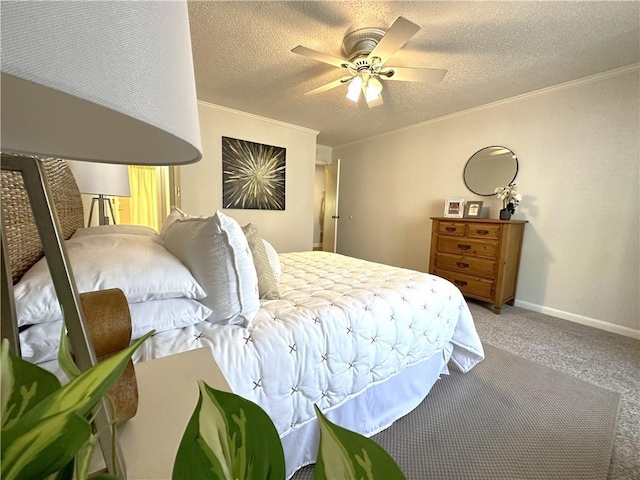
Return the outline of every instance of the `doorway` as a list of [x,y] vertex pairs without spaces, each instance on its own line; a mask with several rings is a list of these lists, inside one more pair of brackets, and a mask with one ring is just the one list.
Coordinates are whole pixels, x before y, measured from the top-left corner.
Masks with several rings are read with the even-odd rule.
[[324,213],[322,233],[322,250],[328,252],[336,253],[337,243],[338,226],[339,212],[338,208],[339,196],[340,159],[338,159],[330,164],[325,166],[325,184],[324,207]]

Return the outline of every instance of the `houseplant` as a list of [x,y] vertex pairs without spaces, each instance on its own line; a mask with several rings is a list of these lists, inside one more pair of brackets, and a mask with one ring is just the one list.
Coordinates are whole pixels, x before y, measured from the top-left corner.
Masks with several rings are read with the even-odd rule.
[[[87,416],[121,375],[131,355],[153,331],[131,345],[83,373],[79,372],[71,359],[63,333],[59,357],[60,364],[72,380],[63,387],[54,375],[9,353],[8,340],[3,340],[0,353],[2,436],[0,473],[3,479],[49,478],[59,480],[86,479],[95,441]],[[176,455],[172,478],[177,479],[285,479],[284,455],[278,434],[271,420],[259,406],[237,395],[212,389],[203,382],[199,382],[200,396],[191,419],[188,423]],[[404,475],[390,456],[376,442],[337,426],[328,421],[316,407],[321,435],[315,474],[316,479],[332,478],[405,479]],[[114,478],[104,474],[96,478]]]
[[[199,381],[200,396],[195,410],[189,422],[177,452],[172,476],[173,480],[214,479],[226,480],[237,479],[262,479],[285,480],[284,455],[278,434],[270,418],[258,405],[237,395],[216,390]],[[318,408],[314,405],[320,429],[320,440],[314,476],[315,480],[326,479],[405,479],[404,475],[395,462],[377,443],[361,435],[338,426],[327,420]]]
[[60,353],[60,362],[71,377],[71,381],[63,386],[53,374],[10,353],[7,339],[3,339],[0,347],[1,417],[1,475],[3,479],[52,478],[58,479],[87,478],[89,463],[96,440],[87,416],[98,404],[121,375],[132,354],[152,332],[126,348],[79,375],[77,367],[69,367],[72,361],[65,341],[61,342]]
[[500,219],[505,220],[509,220],[514,212],[515,214],[515,207],[519,204],[522,199],[522,195],[517,192],[517,187],[515,183],[512,183],[505,187],[498,187],[494,189],[494,193],[503,201],[503,209],[500,210]]

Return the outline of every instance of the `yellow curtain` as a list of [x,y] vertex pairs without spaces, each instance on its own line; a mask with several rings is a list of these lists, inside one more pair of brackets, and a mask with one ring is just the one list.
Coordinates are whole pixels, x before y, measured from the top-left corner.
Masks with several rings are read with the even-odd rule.
[[129,202],[129,223],[136,225],[145,225],[158,230],[158,194],[156,176],[156,168],[149,166],[139,166],[129,165],[129,176],[131,195]]

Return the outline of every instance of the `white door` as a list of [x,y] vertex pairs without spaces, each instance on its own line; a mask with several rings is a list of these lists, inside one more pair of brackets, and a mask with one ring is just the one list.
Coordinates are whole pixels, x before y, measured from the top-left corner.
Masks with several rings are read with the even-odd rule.
[[332,252],[336,253],[338,222],[339,217],[338,210],[339,187],[340,165],[340,159],[338,159],[325,167],[325,203],[323,227],[323,234],[322,247],[323,251]]

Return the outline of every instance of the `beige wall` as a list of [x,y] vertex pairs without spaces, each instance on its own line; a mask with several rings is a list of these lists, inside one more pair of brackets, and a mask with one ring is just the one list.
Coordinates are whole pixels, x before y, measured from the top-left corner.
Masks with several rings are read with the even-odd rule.
[[222,207],[222,136],[229,137],[286,148],[286,206],[284,211],[224,209],[224,213],[234,218],[242,225],[252,223],[257,226],[262,236],[270,242],[279,252],[311,250],[313,241],[313,200],[316,140],[317,132],[205,103],[199,101],[199,115],[203,149],[203,159],[195,164],[181,167],[182,210],[193,215],[210,215]]
[[338,253],[423,271],[427,271],[431,228],[429,217],[442,215],[445,197],[460,197],[469,200],[484,200],[491,208],[491,217],[498,218],[499,202],[495,197],[477,197],[467,190],[461,177],[467,157],[486,145],[503,145],[513,150],[521,162],[516,182],[525,197],[514,218],[527,220],[517,295],[517,305],[627,335],[637,336],[640,329],[639,183],[640,133],[639,75],[637,67],[586,79],[485,107],[334,149],[333,157],[342,159]]

